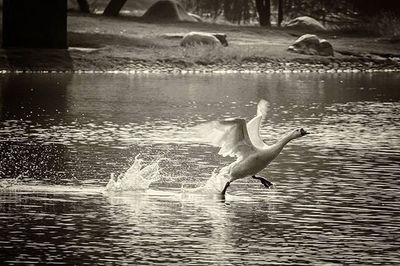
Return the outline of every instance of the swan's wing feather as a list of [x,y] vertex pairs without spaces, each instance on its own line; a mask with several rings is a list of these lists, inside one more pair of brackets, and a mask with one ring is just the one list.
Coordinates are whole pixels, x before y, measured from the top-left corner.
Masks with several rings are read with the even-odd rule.
[[257,116],[256,116],[251,120],[247,123],[247,128],[249,136],[250,139],[254,146],[260,149],[265,147],[266,145],[261,138],[260,134],[260,130],[262,119],[265,118],[269,108],[269,104],[266,100],[262,99],[258,102],[257,109]]
[[246,123],[244,119],[228,119],[230,120],[214,121],[210,122],[199,125],[195,127],[197,132],[203,140],[210,144],[221,148],[219,154],[223,156],[232,156],[241,157],[255,151],[255,148],[250,139],[248,133]]
[[265,118],[269,109],[269,102],[263,99],[261,99],[257,105],[257,116],[263,116],[261,117]]
[[255,117],[247,123],[247,128],[249,136],[250,139],[254,146],[260,149],[264,148],[266,144],[263,141],[260,136],[259,132],[262,119],[262,116],[257,116]]

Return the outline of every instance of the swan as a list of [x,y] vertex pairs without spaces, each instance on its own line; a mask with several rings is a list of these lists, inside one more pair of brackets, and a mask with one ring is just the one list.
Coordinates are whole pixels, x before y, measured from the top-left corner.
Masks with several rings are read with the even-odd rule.
[[299,138],[308,134],[303,128],[296,129],[283,136],[282,138],[272,145],[268,146],[261,138],[259,131],[262,120],[267,114],[269,107],[269,103],[262,98],[257,105],[257,115],[247,123],[244,119],[238,118],[207,122],[199,125],[195,127],[201,138],[211,145],[220,147],[219,154],[225,156],[237,157],[236,161],[221,169],[221,173],[227,174],[229,178],[220,194],[225,195],[227,189],[233,181],[246,177],[250,177],[260,180],[263,185],[267,188],[274,185],[265,178],[256,175],[269,165],[280,153],[286,144],[292,140]]

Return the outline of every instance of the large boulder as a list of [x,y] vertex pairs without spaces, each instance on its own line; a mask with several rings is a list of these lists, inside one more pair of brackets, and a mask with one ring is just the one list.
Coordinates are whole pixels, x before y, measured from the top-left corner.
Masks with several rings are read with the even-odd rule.
[[180,45],[185,47],[190,46],[201,45],[224,46],[228,46],[228,43],[226,39],[226,34],[220,33],[215,33],[195,32],[191,32],[185,35],[184,35],[180,43]]
[[189,15],[180,4],[174,1],[168,0],[163,0],[157,2],[148,9],[143,16],[144,19],[154,21],[156,22],[161,21],[170,21],[174,22],[177,21],[181,21],[196,22],[197,21],[194,17]]
[[283,25],[285,28],[297,30],[310,32],[311,31],[326,31],[326,28],[319,22],[313,18],[306,16],[302,16],[291,20],[287,22]]
[[289,51],[304,54],[315,55],[328,56],[332,56],[334,55],[334,51],[332,46],[327,40],[318,38],[318,36],[310,34],[305,34],[297,39],[288,49]]
[[333,56],[334,54],[334,52],[332,44],[325,39],[320,39],[320,43],[319,47],[318,54],[324,56]]

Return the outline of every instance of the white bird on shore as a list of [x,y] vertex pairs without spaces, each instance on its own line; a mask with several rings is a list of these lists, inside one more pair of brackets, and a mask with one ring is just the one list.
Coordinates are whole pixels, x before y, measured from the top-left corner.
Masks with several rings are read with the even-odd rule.
[[290,141],[308,134],[303,128],[297,129],[285,135],[273,145],[269,146],[264,143],[260,136],[259,131],[262,119],[266,116],[269,106],[268,101],[261,99],[257,106],[257,115],[246,124],[245,120],[240,118],[209,122],[196,126],[196,128],[202,137],[210,144],[221,148],[218,154],[225,156],[237,157],[237,160],[228,166],[224,167],[221,171],[229,175],[229,179],[221,193],[224,195],[227,189],[233,181],[246,177],[252,177],[261,181],[264,186],[268,188],[273,184],[266,179],[255,175],[266,167],[279,155],[285,145]]

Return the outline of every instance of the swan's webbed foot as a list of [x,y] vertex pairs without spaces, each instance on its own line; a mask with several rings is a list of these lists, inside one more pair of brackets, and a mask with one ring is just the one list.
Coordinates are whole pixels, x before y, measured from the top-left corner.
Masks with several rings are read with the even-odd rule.
[[273,183],[272,183],[266,179],[262,177],[252,176],[252,178],[260,180],[263,185],[267,188],[271,188],[269,187],[273,186]]
[[222,192],[220,193],[223,195],[225,195],[227,189],[230,185],[230,182],[228,181],[225,186]]

